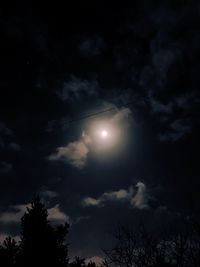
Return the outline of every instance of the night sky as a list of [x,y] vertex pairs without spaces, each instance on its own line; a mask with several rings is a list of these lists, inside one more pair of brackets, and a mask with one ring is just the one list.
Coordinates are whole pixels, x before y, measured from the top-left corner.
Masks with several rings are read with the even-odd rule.
[[[199,146],[200,64],[200,2],[193,0],[170,0],[158,1],[154,0],[118,1],[95,1],[66,1],[66,5],[55,2],[44,5],[28,1],[16,1],[0,8],[0,67],[0,213],[0,241],[8,234],[19,240],[20,219],[35,193],[39,194],[48,207],[50,221],[54,224],[68,220],[71,226],[68,238],[70,245],[70,254],[88,258],[102,256],[101,248],[107,248],[111,243],[109,234],[117,223],[136,225],[141,219],[151,228],[158,228],[167,225],[177,226],[180,221],[189,216],[197,215],[200,209],[199,180]],[[102,130],[109,136],[102,136]]]

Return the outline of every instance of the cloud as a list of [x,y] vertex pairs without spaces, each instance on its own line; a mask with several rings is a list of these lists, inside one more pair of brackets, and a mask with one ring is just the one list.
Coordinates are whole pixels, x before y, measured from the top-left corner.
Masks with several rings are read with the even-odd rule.
[[20,240],[20,236],[16,235],[18,236],[13,236],[7,233],[1,233],[0,236],[0,245],[3,244],[4,240],[8,237],[14,238],[13,239],[17,242],[21,241]]
[[120,189],[116,191],[105,192],[98,198],[89,197],[85,197],[82,201],[82,205],[85,207],[103,207],[109,201],[113,201],[117,202],[127,201],[133,207],[139,209],[144,209],[149,207],[148,202],[150,198],[147,192],[146,185],[142,182],[138,182],[136,185],[136,191],[132,186],[127,189]]
[[180,48],[175,46],[173,47],[169,47],[166,49],[160,49],[156,51],[153,51],[152,60],[152,64],[155,70],[156,74],[157,81],[156,81],[158,88],[163,88],[166,84],[168,80],[169,77],[168,76],[169,71],[173,66],[177,66],[178,62],[180,65],[182,61],[182,52]]
[[103,39],[99,36],[94,36],[90,38],[84,38],[81,42],[79,46],[79,51],[81,55],[82,56],[86,57],[90,57],[97,56],[101,54],[103,49],[105,48],[105,43]]
[[197,94],[194,90],[193,92],[178,94],[175,96],[169,98],[167,102],[163,103],[158,96],[155,96],[152,91],[148,94],[148,98],[150,106],[151,113],[155,119],[162,123],[162,131],[158,130],[157,137],[159,141],[164,142],[170,141],[175,142],[180,139],[192,132],[194,127],[200,123],[196,117],[196,113],[198,109],[200,100]]
[[[27,204],[23,205],[16,205],[9,207],[10,211],[7,211],[0,214],[0,223],[6,224],[11,223],[15,223],[13,224],[20,223],[21,219],[26,211],[27,211],[27,207],[29,207],[32,205],[30,204]],[[60,210],[59,204],[56,204],[56,205],[52,207],[47,209],[48,215],[48,220],[52,222],[57,222],[61,223],[66,221],[70,221],[70,217]]]
[[143,182],[139,182],[136,184],[137,190],[136,195],[132,197],[131,201],[131,205],[139,209],[143,209],[148,208],[148,201],[149,197],[147,193],[146,186]]
[[13,134],[12,130],[11,130],[6,126],[4,122],[0,122],[0,134],[6,136],[11,136]]
[[4,161],[0,161],[0,174],[5,175],[11,172],[13,168],[12,164],[8,163]]
[[13,132],[8,128],[4,122],[0,121],[0,148],[4,148],[5,146],[4,139],[5,137],[9,137],[13,135]]
[[82,169],[86,164],[87,156],[89,152],[88,144],[90,143],[90,140],[88,136],[82,136],[80,140],[74,142],[70,142],[66,147],[58,147],[56,153],[52,154],[49,156],[49,160],[55,161],[58,160],[62,160],[67,162],[73,166],[77,168]]
[[102,202],[103,202],[101,197],[98,199],[96,199],[91,197],[87,197],[83,199],[82,204],[84,206],[102,206]]
[[155,114],[159,115],[162,119],[162,115],[168,116],[172,114],[173,112],[174,104],[171,102],[166,103],[168,104],[163,104],[162,102],[157,99],[150,93],[148,98],[150,102],[151,107],[151,111],[154,115]]
[[164,133],[160,133],[158,136],[158,138],[161,142],[168,141],[174,142],[184,137],[188,134],[192,132],[192,122],[189,120],[180,119],[175,121],[170,124],[169,129],[168,131]]
[[90,216],[81,216],[79,217],[78,217],[74,219],[73,219],[72,223],[75,224],[77,224],[85,220],[89,220],[90,218]]
[[99,85],[97,81],[95,80],[82,80],[72,75],[70,80],[64,83],[64,85],[61,91],[57,92],[58,95],[62,101],[69,101],[74,102],[81,101],[89,97],[93,97],[96,96],[99,89]]
[[111,119],[110,121],[111,123],[115,123],[116,124],[121,122],[126,119],[130,117],[131,113],[131,110],[128,108],[121,108],[123,109],[119,109],[116,113]]
[[[60,160],[66,162],[79,169],[81,169],[85,167],[87,162],[88,155],[90,151],[90,145],[92,142],[92,138],[87,134],[83,132],[82,136],[81,136],[80,140],[75,141],[70,143],[63,147],[58,147],[55,153],[53,153],[47,158],[51,161],[56,161]],[[114,114],[108,121],[110,125],[116,125],[120,123],[130,117],[132,111],[128,108],[124,108],[118,109],[116,107],[116,110]],[[115,106],[107,103],[103,103],[107,106],[115,108]]]
[[40,193],[41,196],[45,198],[50,198],[51,199],[57,197],[59,194],[57,192],[49,190],[42,190]]
[[9,149],[15,152],[19,152],[21,150],[21,146],[19,144],[15,143],[12,143],[8,144],[8,149]]
[[6,223],[4,224],[11,223],[18,223],[20,222],[22,217],[26,211],[26,209],[29,205],[30,208],[30,204],[26,205],[15,205],[10,207],[10,209],[11,211],[1,213],[0,216],[0,223]]
[[65,221],[69,222],[70,220],[69,216],[65,214],[65,213],[60,210],[59,204],[57,204],[53,207],[48,209],[48,220],[53,222],[57,222],[61,223],[62,222],[67,222]]

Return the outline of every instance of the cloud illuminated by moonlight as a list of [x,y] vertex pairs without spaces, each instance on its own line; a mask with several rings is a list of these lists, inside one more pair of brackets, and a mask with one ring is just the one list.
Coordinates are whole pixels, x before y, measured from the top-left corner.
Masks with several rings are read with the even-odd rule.
[[[48,158],[49,160],[54,161],[58,161],[58,160],[67,162],[71,165],[79,169],[81,169],[85,167],[87,162],[88,155],[90,151],[90,146],[93,140],[92,139],[88,134],[83,133],[79,140],[74,141],[69,143],[65,146],[57,148],[56,152],[51,154]],[[107,123],[111,125],[116,125],[118,124],[127,118],[131,114],[131,110],[128,108],[123,108],[119,110],[110,118],[109,119]]]
[[113,201],[122,202],[127,202],[134,208],[142,210],[148,208],[149,206],[148,202],[150,198],[149,194],[148,194],[146,186],[143,182],[140,181],[135,184],[136,189],[132,186],[131,186],[127,189],[120,189],[116,191],[111,191],[105,192],[100,196],[97,198],[89,197],[85,197],[82,201],[82,205],[85,207],[96,207],[100,208],[105,206],[107,202]]
[[88,136],[83,135],[78,141],[71,142],[66,146],[57,148],[57,152],[49,156],[49,160],[55,161],[56,160],[60,160],[65,161],[69,163],[73,166],[80,169],[84,167],[86,163],[87,155],[89,153],[89,149],[88,145],[90,142],[90,140]]

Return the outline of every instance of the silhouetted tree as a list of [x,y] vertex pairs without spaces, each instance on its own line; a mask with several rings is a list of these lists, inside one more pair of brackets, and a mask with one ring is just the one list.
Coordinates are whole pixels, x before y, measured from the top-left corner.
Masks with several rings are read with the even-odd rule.
[[135,231],[126,227],[120,226],[117,229],[114,234],[114,237],[116,241],[115,245],[112,249],[108,250],[103,250],[106,256],[104,266],[109,267],[109,266],[122,267],[171,267],[170,262],[166,261],[167,257],[167,253],[166,249],[165,242],[161,243],[158,239],[148,232],[146,230],[142,223]]
[[[193,219],[186,223],[186,229],[180,225],[179,233],[168,236],[164,238],[152,232],[147,231],[143,224],[135,229],[119,226],[114,233],[116,243],[112,249],[104,250],[106,257],[100,266],[103,267],[189,267],[200,267],[200,222]],[[69,227],[68,223],[56,226],[52,226],[48,220],[48,211],[37,196],[28,208],[21,220],[21,240],[18,245],[15,240],[10,237],[6,238],[0,248],[0,265],[4,267],[28,267],[43,266],[66,267],[96,267],[96,264],[92,261],[86,264],[85,259],[77,257],[70,264],[68,257],[68,247],[65,240]]]
[[92,261],[88,262],[86,265],[85,260],[84,258],[75,257],[74,262],[73,260],[70,264],[70,267],[97,267],[96,263]]
[[21,238],[20,247],[19,266],[56,266],[60,267],[63,266],[68,266],[68,248],[65,242],[65,237],[68,232],[69,227],[68,223],[54,227],[50,225],[47,218],[48,214],[47,210],[38,197],[36,197],[32,202],[30,208],[27,208],[27,211],[21,219],[22,223],[22,234]]

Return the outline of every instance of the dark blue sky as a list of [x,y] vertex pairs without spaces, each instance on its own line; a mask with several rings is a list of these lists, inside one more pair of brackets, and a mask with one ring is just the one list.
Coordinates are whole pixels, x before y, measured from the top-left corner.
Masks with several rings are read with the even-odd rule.
[[[47,205],[52,223],[70,220],[71,230],[69,235],[71,255],[90,257],[102,255],[101,248],[109,246],[110,240],[107,234],[117,222],[135,225],[142,218],[150,229],[170,224],[175,225],[184,218],[199,213],[199,129],[200,35],[200,6],[198,1],[138,1],[118,3],[104,1],[82,1],[64,6],[55,3],[43,6],[28,1],[1,7],[0,12],[1,36],[0,51],[1,55],[0,106],[0,241],[6,235],[19,236],[20,218],[35,193],[39,193]],[[111,138],[107,145],[93,134],[98,127],[107,127]],[[83,117],[111,108],[113,110],[88,118]]]

